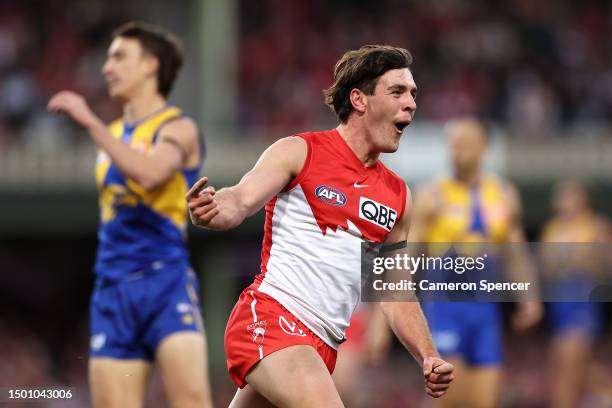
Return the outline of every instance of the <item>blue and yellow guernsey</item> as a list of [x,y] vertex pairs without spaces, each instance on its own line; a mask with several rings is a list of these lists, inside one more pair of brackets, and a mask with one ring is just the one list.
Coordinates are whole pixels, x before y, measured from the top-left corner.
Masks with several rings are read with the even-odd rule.
[[503,181],[492,175],[486,175],[476,186],[469,186],[450,177],[439,179],[436,184],[438,210],[437,215],[430,225],[425,237],[426,242],[450,243],[481,242],[503,242],[507,241],[512,219],[512,212],[507,200],[507,187]]
[[[189,188],[195,183],[203,160],[201,159],[197,167],[178,171],[163,185],[151,191],[147,191],[135,181],[124,176],[104,151],[100,149],[96,163],[96,180],[99,191],[99,201],[101,221],[99,232],[99,243],[95,271],[101,277],[117,280],[133,272],[158,269],[165,264],[187,264],[189,255],[186,246],[185,233],[188,215],[185,195]],[[165,107],[132,125],[120,120],[111,123],[110,130],[114,137],[120,139],[131,147],[146,154],[154,145],[158,132],[164,124],[182,117],[181,109],[171,106]],[[200,153],[203,158],[204,146],[200,136]]]
[[[484,269],[457,273],[451,269],[432,269],[427,271],[426,279],[431,283],[450,283],[479,285],[479,281],[499,282],[502,277],[499,257],[488,250],[492,247],[479,248],[476,243],[489,243],[504,242],[509,239],[514,215],[508,199],[508,185],[494,175],[485,175],[474,185],[469,185],[448,176],[436,181],[433,188],[436,208],[435,215],[425,233],[425,239],[429,244],[428,256],[482,256],[485,248],[487,256]],[[502,323],[500,306],[486,292],[470,289],[450,290],[423,291],[423,308],[435,343],[441,355],[459,357],[472,367],[498,365],[502,360],[501,331]]]
[[[477,282],[481,277],[493,281],[500,278],[500,259],[495,247],[485,244],[508,242],[514,215],[508,200],[508,185],[495,175],[484,175],[476,185],[469,185],[450,177],[439,178],[434,184],[436,213],[425,233],[425,240],[428,244],[428,256],[450,256],[459,255],[477,257],[486,253],[487,259],[484,270],[463,274],[452,273],[445,271],[429,273],[428,277],[430,281],[437,280],[445,282]],[[474,292],[466,290],[454,295],[453,300],[470,300]],[[482,247],[477,243],[485,243]]]

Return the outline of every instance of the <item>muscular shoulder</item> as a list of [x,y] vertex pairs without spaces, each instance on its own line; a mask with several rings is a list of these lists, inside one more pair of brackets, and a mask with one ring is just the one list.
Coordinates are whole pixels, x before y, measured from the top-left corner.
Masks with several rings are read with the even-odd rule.
[[268,162],[272,161],[276,161],[291,172],[292,175],[296,175],[300,172],[306,161],[308,154],[308,144],[303,138],[295,136],[291,136],[289,137],[281,138],[270,146],[264,153],[260,159],[260,161],[264,160]]
[[276,152],[281,153],[288,153],[294,155],[298,155],[302,154],[306,155],[307,151],[307,143],[302,137],[294,136],[289,136],[280,139],[271,145],[269,149],[273,148]]
[[169,121],[160,127],[157,139],[157,143],[168,143],[174,145],[181,151],[183,160],[183,165],[190,167],[196,166],[200,162],[201,158],[200,148],[202,148],[198,140],[199,136],[199,131],[197,126],[191,118],[185,117],[180,117]]
[[195,122],[191,118],[187,117],[181,117],[170,121],[163,125],[159,130],[161,136],[169,135],[183,142],[193,142],[197,141],[198,134],[199,130]]

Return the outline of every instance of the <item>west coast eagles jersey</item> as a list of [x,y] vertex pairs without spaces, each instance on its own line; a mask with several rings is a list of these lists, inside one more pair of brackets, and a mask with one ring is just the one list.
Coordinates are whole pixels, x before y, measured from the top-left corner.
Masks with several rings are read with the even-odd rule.
[[[95,270],[98,275],[112,279],[118,279],[130,273],[164,264],[188,262],[188,255],[185,244],[185,231],[187,223],[187,207],[185,195],[191,185],[195,184],[202,160],[197,167],[175,172],[166,183],[151,191],[147,191],[135,181],[126,177],[112,161],[105,151],[100,150],[96,162],[96,181],[99,191],[100,220],[99,241]],[[133,148],[146,154],[154,146],[159,130],[166,124],[183,116],[177,107],[168,106],[131,125],[119,119],[110,125],[110,130],[114,137]],[[200,140],[200,153],[204,152],[204,145]]]

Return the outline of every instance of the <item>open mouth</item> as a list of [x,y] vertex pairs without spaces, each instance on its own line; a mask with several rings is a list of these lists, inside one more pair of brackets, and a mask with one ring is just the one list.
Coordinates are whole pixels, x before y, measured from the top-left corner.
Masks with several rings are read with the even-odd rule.
[[394,124],[398,132],[399,133],[401,134],[406,127],[410,124],[410,121],[402,121],[394,123]]
[[108,86],[111,87],[116,85],[119,81],[117,78],[110,77],[106,77],[105,79]]

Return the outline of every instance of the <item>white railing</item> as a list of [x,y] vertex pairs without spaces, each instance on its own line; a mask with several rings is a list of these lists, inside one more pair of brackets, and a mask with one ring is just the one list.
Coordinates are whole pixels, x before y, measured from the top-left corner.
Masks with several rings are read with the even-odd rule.
[[[492,153],[487,162],[490,167],[520,183],[546,182],[566,177],[576,177],[595,182],[612,182],[612,137],[587,138],[581,137],[570,137],[534,140],[518,139],[506,136],[497,131],[492,144]],[[0,149],[0,190],[24,190],[61,188],[77,190],[91,190],[94,186],[94,174],[95,148],[93,144],[82,143],[75,145],[66,145],[60,149],[44,150],[35,147],[14,146]],[[399,153],[384,158],[385,162],[408,180],[422,179],[438,172],[447,165],[445,142],[439,125],[422,125],[409,128],[402,141]],[[269,143],[258,137],[247,137],[240,139],[208,131],[207,150],[207,159],[202,173],[208,175],[214,186],[221,186],[236,182],[254,163]]]

